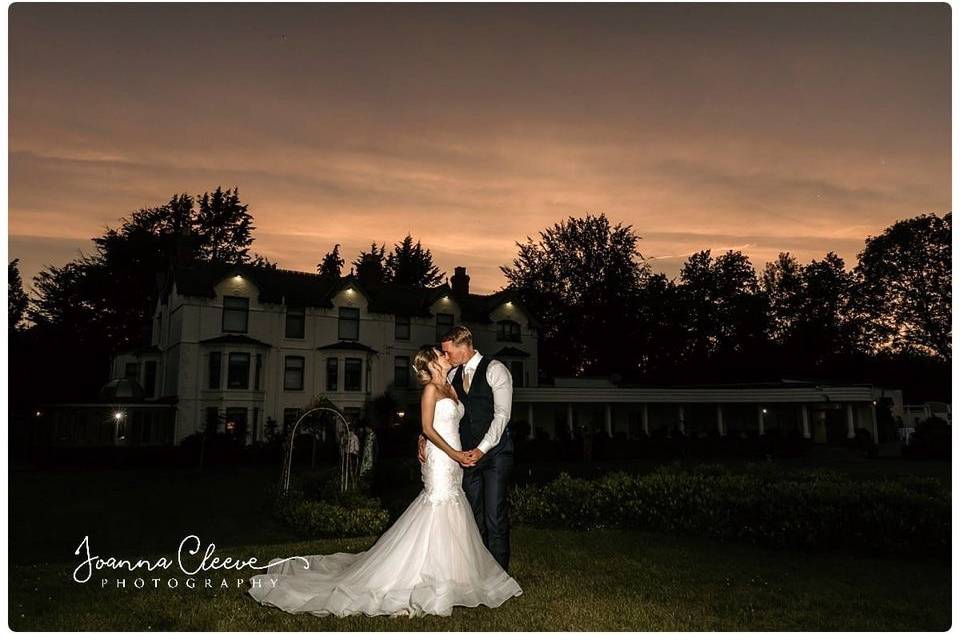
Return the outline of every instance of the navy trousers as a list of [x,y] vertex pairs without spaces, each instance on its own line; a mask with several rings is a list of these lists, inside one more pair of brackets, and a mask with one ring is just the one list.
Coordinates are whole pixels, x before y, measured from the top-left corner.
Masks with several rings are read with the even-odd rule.
[[492,451],[484,455],[476,466],[463,468],[463,489],[472,508],[484,544],[504,570],[508,570],[510,551],[508,506],[507,501],[507,486],[513,465],[513,452],[511,447],[496,452]]

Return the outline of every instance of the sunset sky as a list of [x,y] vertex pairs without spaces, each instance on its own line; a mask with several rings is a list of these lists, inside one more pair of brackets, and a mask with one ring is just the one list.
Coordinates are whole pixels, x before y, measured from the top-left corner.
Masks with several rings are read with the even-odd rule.
[[286,268],[310,271],[338,241],[349,261],[372,241],[389,246],[409,232],[432,250],[436,263],[450,275],[455,265],[467,266],[473,291],[490,292],[506,284],[497,266],[511,262],[518,242],[569,216],[599,213],[633,226],[652,268],[673,277],[686,257],[699,250],[742,249],[759,269],[783,250],[806,262],[834,250],[852,267],[867,235],[875,235],[898,219],[951,210],[950,8],[947,4],[799,5],[240,5],[16,4],[10,9],[9,258],[21,257],[25,286],[44,265],[60,265],[94,248],[90,240],[136,209],[162,204],[174,193],[238,186],[256,221],[254,249]]

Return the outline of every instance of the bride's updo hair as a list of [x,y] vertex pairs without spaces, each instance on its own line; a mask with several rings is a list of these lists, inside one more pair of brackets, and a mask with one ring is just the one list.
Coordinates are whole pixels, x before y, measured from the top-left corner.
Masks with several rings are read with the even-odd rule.
[[421,385],[425,385],[431,381],[432,375],[429,365],[438,361],[439,357],[439,351],[435,345],[423,345],[414,357],[413,364],[418,380]]

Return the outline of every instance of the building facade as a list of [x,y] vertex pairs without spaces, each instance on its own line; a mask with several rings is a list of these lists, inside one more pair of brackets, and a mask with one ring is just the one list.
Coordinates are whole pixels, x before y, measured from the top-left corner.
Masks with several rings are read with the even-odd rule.
[[517,388],[537,386],[537,323],[508,292],[480,295],[469,292],[469,275],[459,266],[449,283],[430,288],[398,287],[362,281],[353,275],[337,278],[302,272],[245,265],[203,265],[171,268],[163,280],[152,320],[151,345],[118,354],[113,361],[113,376],[137,380],[144,389],[145,399],[176,403],[174,444],[206,427],[235,434],[249,443],[263,439],[268,418],[280,424],[290,421],[317,396],[326,396],[350,417],[359,415],[367,401],[388,393],[401,405],[419,397],[411,360],[423,344],[435,344],[450,327],[463,323],[472,329],[476,349],[507,364]]

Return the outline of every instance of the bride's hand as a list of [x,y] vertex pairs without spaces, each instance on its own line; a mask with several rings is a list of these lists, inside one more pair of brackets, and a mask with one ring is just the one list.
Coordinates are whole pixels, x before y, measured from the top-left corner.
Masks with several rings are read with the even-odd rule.
[[472,466],[475,464],[470,458],[465,451],[453,451],[453,459],[457,462],[463,466]]

